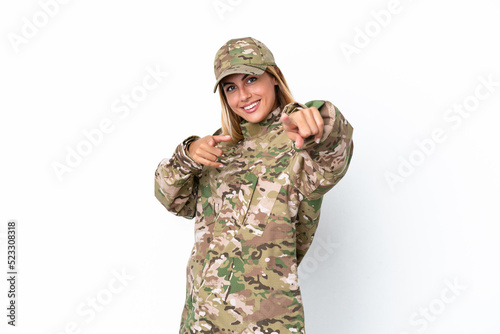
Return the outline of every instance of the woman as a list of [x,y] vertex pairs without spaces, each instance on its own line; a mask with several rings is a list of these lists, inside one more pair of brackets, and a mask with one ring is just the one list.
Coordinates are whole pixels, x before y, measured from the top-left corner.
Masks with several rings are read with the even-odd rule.
[[353,153],[352,127],[334,105],[327,101],[312,101],[304,105],[294,101],[283,75],[277,66],[270,50],[262,43],[251,37],[230,40],[217,51],[214,67],[216,79],[215,92],[218,88],[222,106],[222,128],[205,137],[191,136],[178,145],[172,157],[161,161],[155,173],[155,196],[171,213],[191,219],[195,217],[195,241],[187,267],[186,301],[182,314],[180,333],[305,333],[304,312],[298,280],[298,266],[311,244],[319,221],[319,214],[323,195],[345,175]]

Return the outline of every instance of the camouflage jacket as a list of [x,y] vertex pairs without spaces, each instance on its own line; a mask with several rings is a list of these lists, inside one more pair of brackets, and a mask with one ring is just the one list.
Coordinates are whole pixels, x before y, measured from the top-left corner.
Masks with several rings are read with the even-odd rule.
[[303,147],[299,149],[287,136],[280,121],[281,112],[289,114],[307,105],[292,102],[282,110],[278,107],[259,123],[241,122],[244,139],[235,144],[224,142],[218,144],[223,151],[222,168],[209,167],[196,162],[187,153],[188,142],[201,137],[191,136],[178,145],[172,157],[161,161],[155,173],[155,196],[168,210],[176,215],[195,219],[194,228],[195,241],[187,266],[186,298],[182,315],[180,333],[305,333],[304,312],[298,278],[298,266],[311,244],[318,224],[323,195],[345,176],[353,153],[352,127],[335,106],[327,101],[312,101],[306,106],[315,105],[324,119],[324,130],[320,143],[316,144],[313,136],[306,138]]

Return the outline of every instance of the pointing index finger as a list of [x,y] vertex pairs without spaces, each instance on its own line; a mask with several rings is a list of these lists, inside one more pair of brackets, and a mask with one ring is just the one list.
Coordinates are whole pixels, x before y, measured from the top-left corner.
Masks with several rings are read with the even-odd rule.
[[231,136],[229,135],[215,135],[217,136],[212,136],[215,142],[215,144],[216,144],[223,141],[226,142],[230,140],[231,140]]
[[281,119],[280,119],[283,124],[284,125],[289,126],[295,124],[296,124],[294,120],[287,114],[282,114]]

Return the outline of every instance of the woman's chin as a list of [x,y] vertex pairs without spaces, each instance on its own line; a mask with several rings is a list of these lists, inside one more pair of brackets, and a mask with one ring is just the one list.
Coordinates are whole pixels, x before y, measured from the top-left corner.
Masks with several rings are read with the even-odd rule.
[[246,113],[243,115],[239,115],[247,121],[251,123],[258,123],[264,120],[265,120],[269,113],[270,112],[264,113],[260,112],[260,110],[257,110],[251,113]]

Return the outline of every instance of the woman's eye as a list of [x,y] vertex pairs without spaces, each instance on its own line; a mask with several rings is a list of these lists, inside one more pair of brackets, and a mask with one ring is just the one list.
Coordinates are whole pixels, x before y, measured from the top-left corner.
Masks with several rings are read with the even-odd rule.
[[233,86],[229,86],[226,88],[226,92],[232,92],[230,91],[234,90],[235,87]]
[[250,83],[251,83],[257,80],[257,78],[256,77],[252,77],[248,79],[247,82]]

